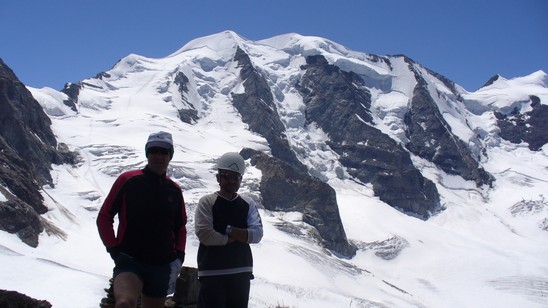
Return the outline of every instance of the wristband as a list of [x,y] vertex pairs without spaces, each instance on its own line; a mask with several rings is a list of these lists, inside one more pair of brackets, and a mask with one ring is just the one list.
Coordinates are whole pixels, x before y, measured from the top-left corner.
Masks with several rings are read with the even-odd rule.
[[232,227],[231,225],[227,225],[226,229],[225,231],[226,235],[230,235],[232,232]]

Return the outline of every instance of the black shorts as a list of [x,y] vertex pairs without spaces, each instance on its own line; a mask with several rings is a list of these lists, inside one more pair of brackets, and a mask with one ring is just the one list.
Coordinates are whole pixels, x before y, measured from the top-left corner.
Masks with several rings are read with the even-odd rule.
[[115,277],[119,274],[125,272],[130,272],[136,275],[140,279],[143,284],[142,293],[153,298],[165,297],[168,295],[168,291],[171,271],[170,264],[161,264],[159,265],[143,263],[124,253],[120,253],[116,259],[113,271],[113,276]]

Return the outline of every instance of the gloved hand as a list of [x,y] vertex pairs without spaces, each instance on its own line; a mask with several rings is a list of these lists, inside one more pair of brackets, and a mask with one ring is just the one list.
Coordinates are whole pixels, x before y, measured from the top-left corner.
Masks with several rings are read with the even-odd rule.
[[113,260],[116,261],[120,253],[120,247],[116,246],[112,246],[114,247],[107,248],[107,251],[110,255]]
[[183,252],[178,250],[176,251],[178,259],[181,261],[181,264],[184,263],[185,256],[185,252]]

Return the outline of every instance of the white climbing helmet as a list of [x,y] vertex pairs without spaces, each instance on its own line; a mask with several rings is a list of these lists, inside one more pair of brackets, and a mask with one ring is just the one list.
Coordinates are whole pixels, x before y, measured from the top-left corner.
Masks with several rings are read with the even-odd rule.
[[217,165],[217,169],[220,170],[228,170],[236,172],[240,174],[242,176],[245,170],[245,162],[242,156],[239,154],[235,152],[229,152],[224,154],[218,159]]

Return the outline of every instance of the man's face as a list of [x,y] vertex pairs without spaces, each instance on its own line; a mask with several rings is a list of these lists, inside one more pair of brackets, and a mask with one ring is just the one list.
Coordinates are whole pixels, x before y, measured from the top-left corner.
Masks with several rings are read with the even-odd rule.
[[228,193],[235,193],[239,190],[242,177],[239,173],[233,171],[227,170],[219,170],[218,174],[217,175],[217,180],[220,185],[221,192],[222,191]]
[[169,163],[171,159],[169,150],[164,148],[158,147],[153,147],[148,149],[147,153],[148,166],[151,171],[159,175],[166,173]]

